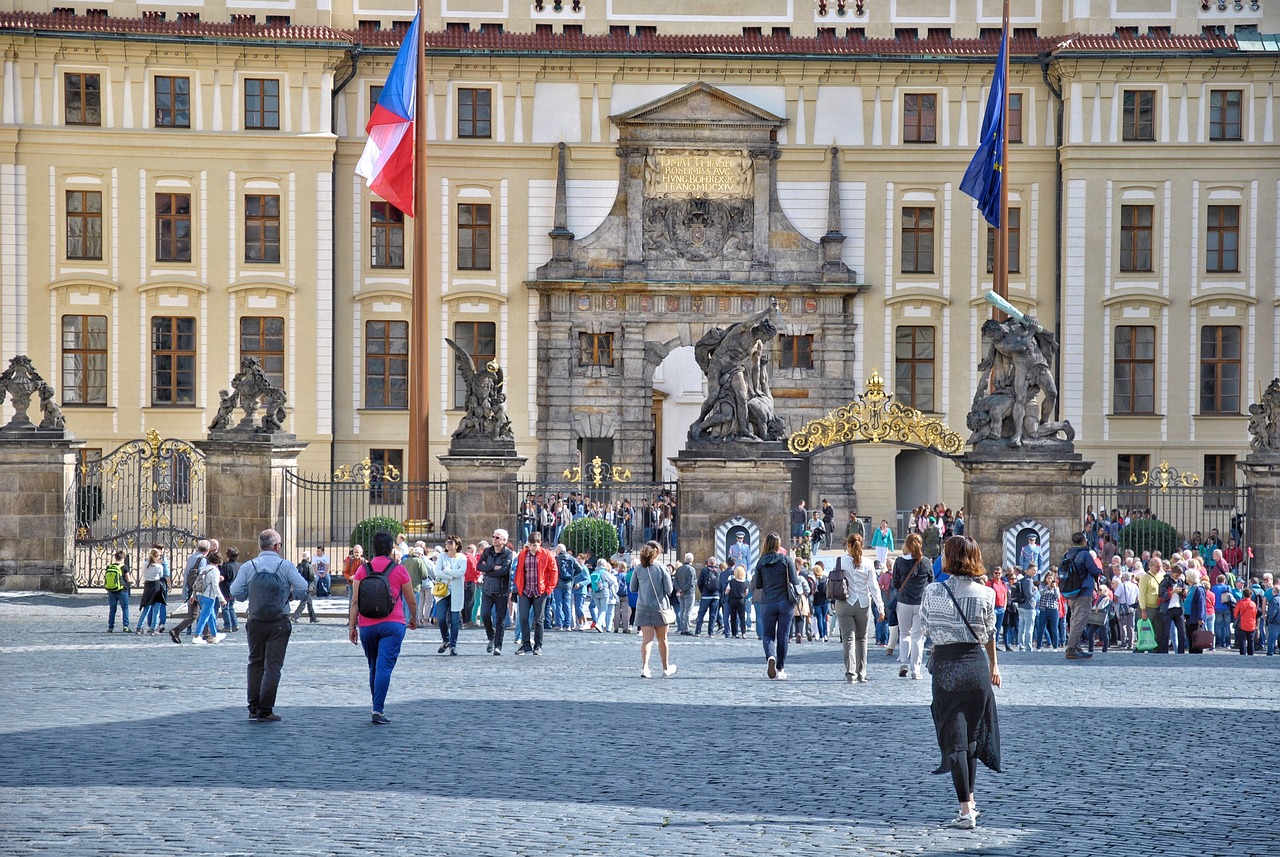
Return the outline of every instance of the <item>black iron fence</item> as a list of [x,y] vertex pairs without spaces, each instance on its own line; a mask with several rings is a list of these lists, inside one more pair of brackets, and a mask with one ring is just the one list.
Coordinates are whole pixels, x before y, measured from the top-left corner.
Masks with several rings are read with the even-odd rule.
[[594,557],[612,555],[614,550],[637,551],[649,539],[658,542],[667,557],[679,552],[679,516],[678,483],[674,481],[652,482],[594,481],[589,477],[583,481],[533,481],[517,483],[521,502],[510,534],[515,547],[523,545],[534,530],[541,533],[544,545],[551,546],[563,542],[576,553],[584,552]]

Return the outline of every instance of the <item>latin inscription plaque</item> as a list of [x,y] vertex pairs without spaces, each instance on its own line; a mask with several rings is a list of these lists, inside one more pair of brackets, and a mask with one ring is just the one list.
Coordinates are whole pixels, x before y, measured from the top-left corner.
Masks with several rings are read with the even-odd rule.
[[754,196],[753,162],[748,154],[740,150],[695,150],[655,149],[646,156],[644,172],[644,194],[646,198],[677,199],[748,199]]

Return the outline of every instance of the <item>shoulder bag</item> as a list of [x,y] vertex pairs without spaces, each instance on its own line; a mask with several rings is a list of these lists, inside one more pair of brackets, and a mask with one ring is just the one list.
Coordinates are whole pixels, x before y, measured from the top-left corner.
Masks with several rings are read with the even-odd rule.
[[670,626],[675,624],[677,620],[676,613],[669,600],[659,596],[653,578],[654,567],[651,566],[646,568],[646,578],[658,604],[658,608],[661,622],[665,625]]
[[[980,637],[974,630],[968,620],[958,602],[951,588],[944,581],[940,584],[947,593],[956,609],[956,611],[973,637],[975,643],[980,643]],[[930,650],[925,663],[926,670],[931,674],[933,673],[934,659],[934,652],[937,646],[933,646]]]

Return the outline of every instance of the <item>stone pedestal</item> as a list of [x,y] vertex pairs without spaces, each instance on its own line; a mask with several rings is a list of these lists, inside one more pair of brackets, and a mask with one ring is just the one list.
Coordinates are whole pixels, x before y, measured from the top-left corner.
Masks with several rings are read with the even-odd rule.
[[454,454],[451,448],[451,454],[437,457],[449,475],[445,517],[440,534],[456,535],[465,543],[490,539],[496,527],[514,534],[520,500],[518,493],[518,472],[528,459],[512,453],[508,455],[501,452],[492,454]]
[[790,547],[790,506],[792,478],[800,460],[790,454],[783,443],[760,443],[691,444],[672,460],[679,473],[679,505],[678,538],[681,553],[692,552],[700,561],[716,553],[716,528],[736,514],[758,525],[762,537],[774,531],[781,535],[783,547]]
[[999,452],[972,452],[955,462],[964,473],[965,534],[977,540],[987,567],[1001,563],[1003,555],[1002,537],[1006,528],[1027,518],[1035,519],[1050,530],[1054,555],[1049,558],[1055,565],[1070,544],[1071,534],[1083,527],[1082,476],[1094,465],[1079,454],[1059,451],[1041,452],[1007,450]]
[[41,590],[70,593],[74,591],[74,554],[75,518],[73,497],[76,451],[84,443],[61,432],[39,432],[34,430],[0,434],[0,590]]
[[262,530],[272,528],[280,532],[287,546],[296,518],[292,496],[285,486],[284,470],[296,466],[297,458],[307,444],[297,442],[293,435],[278,435],[217,432],[210,439],[193,444],[205,454],[206,480],[206,514],[202,529],[208,537],[218,539],[224,556],[228,547],[237,546],[241,563],[250,559],[259,553],[258,536]]
[[1244,544],[1254,552],[1249,565],[1250,574],[1259,576],[1268,571],[1274,575],[1280,572],[1280,453],[1258,453],[1254,452],[1236,464],[1244,474],[1246,485],[1251,489],[1244,529],[1245,533]]

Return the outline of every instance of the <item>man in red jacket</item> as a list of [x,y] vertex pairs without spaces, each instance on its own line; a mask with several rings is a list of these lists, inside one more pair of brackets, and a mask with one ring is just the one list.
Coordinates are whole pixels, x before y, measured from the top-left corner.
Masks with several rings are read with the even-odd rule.
[[[531,652],[541,656],[544,621],[547,597],[554,589],[558,581],[558,568],[553,554],[542,547],[542,535],[535,530],[518,556],[513,571],[514,583],[518,598],[518,624],[522,646],[516,651],[517,655]],[[531,637],[530,616],[532,611],[532,633]]]

